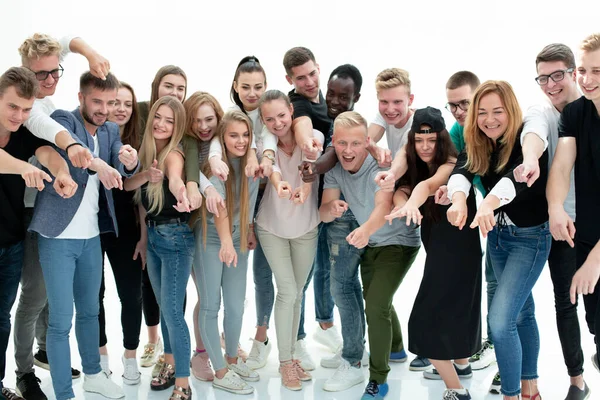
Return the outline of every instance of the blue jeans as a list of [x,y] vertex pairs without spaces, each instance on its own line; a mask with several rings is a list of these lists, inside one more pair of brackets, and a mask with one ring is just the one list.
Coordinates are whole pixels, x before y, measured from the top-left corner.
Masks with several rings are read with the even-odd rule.
[[[228,266],[220,261],[219,254],[221,246],[221,242],[214,225],[209,223],[206,228],[206,247],[201,243],[198,247],[204,250],[195,256],[194,269],[200,297],[200,309],[198,322],[203,342],[213,365],[215,371],[226,367],[220,344],[220,337],[218,327],[218,314],[221,302],[221,292],[223,297],[224,313],[224,330],[226,354],[233,357],[237,356],[237,350],[242,327],[246,286],[248,259],[248,251],[242,253],[240,247],[240,227],[234,225],[232,235],[233,242],[237,255],[237,266]],[[203,241],[202,224],[198,223],[195,228],[196,241]]]
[[6,360],[6,354],[11,328],[10,315],[12,307],[15,302],[21,275],[24,254],[23,241],[8,247],[0,248],[0,388],[2,388],[2,382],[5,376]]
[[538,226],[522,228],[511,225],[499,227],[495,226],[488,236],[487,246],[498,283],[490,311],[489,320],[502,382],[501,392],[506,396],[517,396],[520,392],[520,381],[538,379],[537,368],[539,352],[539,333],[535,315],[535,308],[532,290],[544,267],[549,255],[552,238],[549,229],[549,224],[546,222]]
[[347,242],[346,237],[360,226],[349,209],[343,216],[329,223],[326,230],[329,249],[331,270],[330,274],[331,282],[331,292],[340,315],[343,341],[342,357],[353,366],[362,359],[364,348],[366,326],[361,282],[359,278],[359,265],[364,249],[358,249]]
[[494,343],[490,327],[489,318],[489,314],[491,306],[496,290],[498,284],[492,264],[489,252],[485,251],[485,278],[486,282],[487,304],[487,312],[488,312],[486,320],[487,330],[487,340]]
[[49,307],[49,323],[46,340],[46,345],[53,386],[57,400],[61,400],[75,397],[72,388],[71,363],[69,336],[72,326],[73,302],[76,308],[75,323],[75,331],[84,374],[90,375],[100,373],[99,332],[99,295],[102,271],[102,261],[100,240],[99,236],[89,239],[63,239],[47,238],[39,235],[38,244],[41,266],[45,281]]
[[164,353],[173,355],[175,363],[175,378],[190,377],[190,362],[191,346],[189,330],[184,315],[184,301],[187,285],[191,272],[195,249],[194,235],[187,223],[180,223],[157,225],[149,224],[148,229],[147,267],[151,284],[161,311],[161,327],[164,343]]
[[257,319],[256,326],[269,326],[270,319],[274,304],[274,293],[273,274],[262,248],[258,235],[256,235],[257,246],[253,251],[253,276],[255,287],[255,292],[256,314]]

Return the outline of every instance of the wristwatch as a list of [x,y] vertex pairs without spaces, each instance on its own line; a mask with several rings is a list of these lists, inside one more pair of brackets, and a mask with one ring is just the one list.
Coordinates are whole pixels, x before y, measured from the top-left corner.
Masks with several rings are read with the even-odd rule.
[[273,166],[275,163],[275,159],[274,155],[273,155],[269,153],[265,154],[262,156],[268,159],[272,162]]

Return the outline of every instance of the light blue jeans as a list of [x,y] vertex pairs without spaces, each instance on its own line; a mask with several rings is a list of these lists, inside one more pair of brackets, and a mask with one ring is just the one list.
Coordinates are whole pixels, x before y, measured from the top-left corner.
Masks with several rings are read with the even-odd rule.
[[520,381],[538,379],[537,368],[539,352],[539,333],[535,315],[534,299],[531,292],[543,269],[550,251],[552,238],[549,229],[548,221],[538,226],[520,228],[513,225],[496,227],[488,234],[487,247],[498,284],[490,309],[489,323],[492,333],[502,384],[501,391],[504,396],[516,396],[521,392]]

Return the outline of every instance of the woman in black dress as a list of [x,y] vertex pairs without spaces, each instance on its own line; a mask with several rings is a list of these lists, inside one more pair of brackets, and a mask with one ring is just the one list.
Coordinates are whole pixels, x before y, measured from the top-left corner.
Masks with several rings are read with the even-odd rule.
[[[459,377],[471,377],[468,357],[479,349],[481,342],[481,252],[472,250],[481,248],[479,234],[476,230],[467,229],[461,230],[449,224],[445,216],[448,207],[435,204],[432,197],[440,186],[446,184],[456,163],[456,151],[447,131],[440,111],[429,107],[416,111],[406,147],[408,171],[400,180],[394,198],[394,209],[387,219],[406,217],[406,224],[422,222],[421,235],[427,254],[423,277],[409,321],[409,351],[428,357],[436,369],[424,373],[427,379],[443,379],[447,387],[443,399],[471,399],[469,392],[460,385]],[[468,198],[472,203],[470,207],[469,222],[475,216],[475,194]]]

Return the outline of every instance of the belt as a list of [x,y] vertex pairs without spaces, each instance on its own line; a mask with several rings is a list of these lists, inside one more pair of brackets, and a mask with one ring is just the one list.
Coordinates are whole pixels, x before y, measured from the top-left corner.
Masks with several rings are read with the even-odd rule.
[[153,219],[146,217],[146,225],[150,227],[154,227],[159,225],[174,224],[187,224],[189,219],[190,218],[180,218],[182,217],[173,218],[167,219],[169,218],[161,218]]

